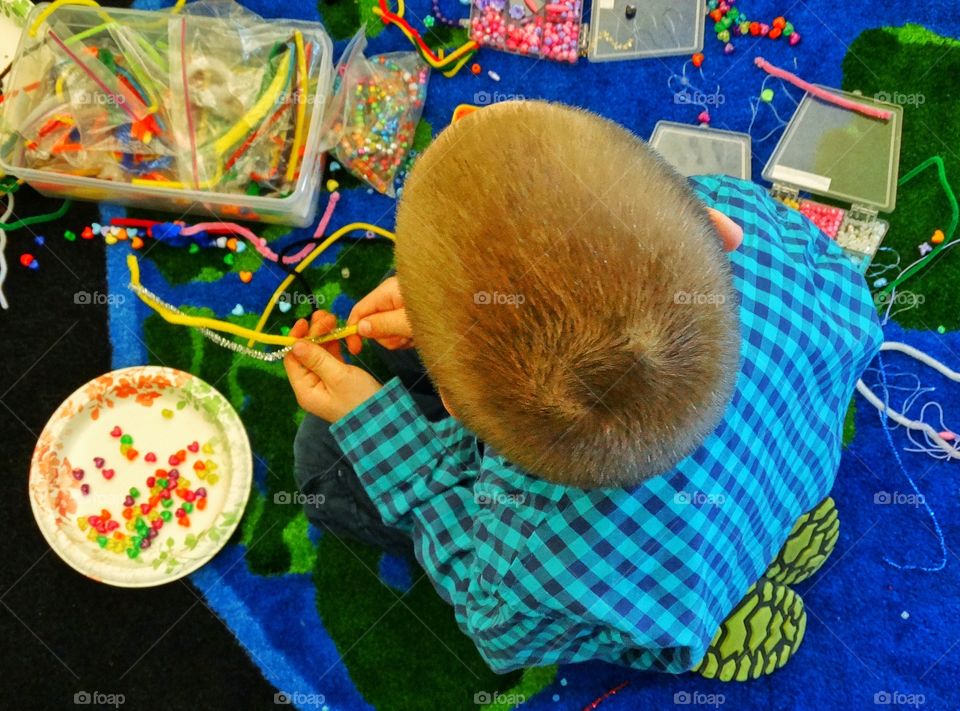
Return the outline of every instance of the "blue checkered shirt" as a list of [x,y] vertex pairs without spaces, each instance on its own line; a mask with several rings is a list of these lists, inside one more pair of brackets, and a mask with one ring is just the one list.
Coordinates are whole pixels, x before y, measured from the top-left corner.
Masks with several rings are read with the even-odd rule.
[[801,215],[770,198],[759,185],[713,175],[690,180],[702,202],[725,213],[744,228],[743,245],[731,255],[735,286],[741,297],[742,360],[734,395],[719,426],[694,453],[666,472],[633,488],[584,490],[553,484],[529,475],[487,448],[478,449],[476,437],[452,418],[430,424],[396,378],[331,429],[386,523],[410,533],[417,557],[441,596],[453,606],[457,620],[492,668],[501,672],[526,666],[600,659],[637,668],[679,673],[699,663],[719,625],[774,558],[798,517],[818,504],[831,489],[840,461],[843,419],[857,379],[877,351],[883,337],[868,289],[841,249]]

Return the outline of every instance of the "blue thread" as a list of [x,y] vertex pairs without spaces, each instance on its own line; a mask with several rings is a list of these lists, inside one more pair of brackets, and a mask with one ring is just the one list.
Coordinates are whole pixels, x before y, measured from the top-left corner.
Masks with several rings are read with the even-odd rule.
[[943,533],[935,514],[919,491],[915,483],[906,470],[899,452],[894,444],[889,426],[886,412],[889,408],[889,394],[884,363],[881,352],[878,356],[879,370],[883,392],[884,411],[878,411],[883,429],[888,445],[893,453],[901,472],[905,478],[932,520],[941,550],[941,560],[938,566],[932,567],[909,564],[902,565],[895,562],[885,555],[883,560],[890,565],[900,570],[921,570],[927,572],[937,572],[944,569],[946,562],[946,548]]

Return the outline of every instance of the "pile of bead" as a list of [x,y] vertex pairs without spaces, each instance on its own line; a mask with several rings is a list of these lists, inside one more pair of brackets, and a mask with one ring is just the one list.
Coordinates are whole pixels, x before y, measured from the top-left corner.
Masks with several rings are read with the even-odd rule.
[[473,40],[484,46],[519,54],[572,63],[578,59],[581,24],[582,5],[580,0],[559,0],[538,7],[532,0],[527,0],[526,4],[514,3],[507,7],[505,0],[474,0],[473,11],[470,22],[470,33]]
[[339,89],[344,92],[343,112],[332,129],[340,137],[333,150],[340,164],[366,182],[379,192],[394,195],[394,179],[412,146],[416,129],[426,96],[430,68],[415,54],[408,52],[405,59],[391,58],[385,54],[369,59],[370,72],[358,77],[342,77]]
[[826,234],[835,240],[845,216],[846,212],[841,208],[826,205],[808,200],[801,200],[797,209],[821,229]]
[[878,220],[870,222],[846,219],[843,223],[836,237],[837,243],[846,250],[852,251],[871,256],[877,251],[887,231],[887,224]]
[[792,47],[800,43],[801,37],[792,24],[781,15],[768,24],[749,20],[745,13],[741,12],[735,5],[736,0],[707,0],[708,18],[714,23],[713,28],[718,40],[726,45],[725,50],[728,54],[733,51],[732,39],[741,36],[765,37],[772,40],[777,40],[782,37],[786,39]]
[[[105,508],[97,515],[79,516],[76,521],[78,528],[102,549],[134,559],[151,546],[165,524],[176,520],[177,525],[187,528],[191,525],[190,515],[195,510],[204,511],[207,505],[207,490],[205,486],[191,488],[191,481],[181,475],[179,467],[188,463],[190,455],[197,455],[192,467],[196,476],[210,486],[215,485],[218,479],[216,462],[207,456],[216,453],[212,443],[208,442],[202,446],[195,441],[167,457],[168,468],[158,468],[145,479],[146,496],[135,485],[129,488],[122,502],[121,521]],[[122,453],[132,462],[136,457],[131,455],[133,438],[116,425],[110,435],[120,440]],[[114,471],[103,469],[106,462],[103,457],[95,457],[93,463],[108,480],[114,477]],[[75,469],[72,476],[79,481],[84,477],[83,469]],[[152,452],[144,456],[144,462],[155,462],[157,458]],[[84,483],[85,490],[84,495],[89,494],[89,485]]]

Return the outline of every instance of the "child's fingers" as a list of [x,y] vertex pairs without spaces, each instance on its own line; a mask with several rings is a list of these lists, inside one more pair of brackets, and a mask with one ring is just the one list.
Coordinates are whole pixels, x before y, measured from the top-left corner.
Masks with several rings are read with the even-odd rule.
[[313,372],[325,384],[335,383],[341,378],[345,364],[328,351],[317,344],[306,341],[299,341],[294,345],[291,354],[305,368]]
[[400,338],[410,338],[413,334],[404,309],[400,309],[374,314],[361,319],[358,324],[358,332],[361,337],[369,338],[382,339],[393,337]]
[[385,280],[356,304],[351,311],[347,321],[348,325],[353,325],[363,318],[378,312],[394,310],[402,307],[403,303],[400,295],[398,283],[396,277],[391,277]]
[[309,332],[309,336],[314,337],[323,335],[328,333],[336,327],[337,323],[336,317],[328,311],[315,311],[311,317]]
[[357,335],[350,335],[345,340],[349,352],[354,355],[358,355],[362,349],[362,339]]
[[308,332],[309,326],[305,319],[298,319],[297,321],[291,329],[289,335],[294,338],[302,338],[306,336]]

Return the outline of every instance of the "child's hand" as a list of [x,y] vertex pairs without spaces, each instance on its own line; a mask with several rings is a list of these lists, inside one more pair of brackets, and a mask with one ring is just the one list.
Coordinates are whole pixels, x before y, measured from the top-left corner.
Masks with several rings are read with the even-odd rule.
[[[366,371],[343,362],[338,340],[320,345],[306,341],[298,341],[284,360],[284,366],[298,403],[303,409],[328,422],[335,422],[363,403],[380,389],[381,384]],[[336,319],[331,313],[317,311],[313,314],[309,328],[306,320],[300,319],[289,332],[295,338],[323,335],[336,327]]]
[[413,346],[413,335],[406,313],[396,276],[387,279],[357,303],[351,312],[347,321],[348,325],[358,324],[359,335],[346,338],[349,351],[355,355],[360,352],[362,345],[361,337],[376,339],[383,347],[391,350],[409,348]]

